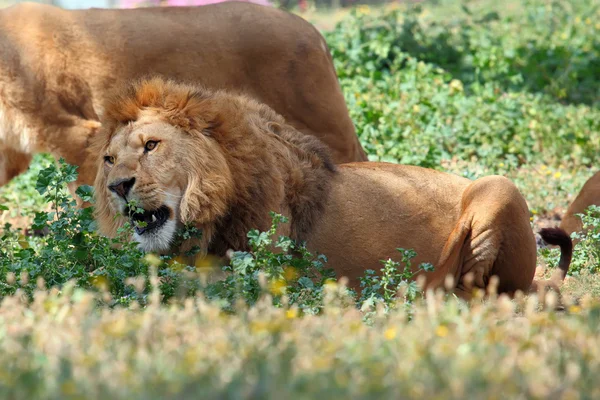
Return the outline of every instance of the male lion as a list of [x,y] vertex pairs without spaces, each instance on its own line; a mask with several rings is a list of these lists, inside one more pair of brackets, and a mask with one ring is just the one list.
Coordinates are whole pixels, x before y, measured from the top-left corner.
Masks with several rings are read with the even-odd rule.
[[[574,232],[581,232],[583,229],[581,218],[576,214],[585,214],[587,208],[593,205],[600,205],[600,172],[596,172],[592,177],[588,179],[575,199],[568,208],[561,222],[560,227],[570,234]],[[574,240],[575,244],[579,240]]]
[[[430,286],[441,286],[448,273],[455,278],[457,294],[468,297],[471,289],[465,276],[471,272],[475,286],[485,289],[491,276],[499,276],[499,292],[527,291],[532,283],[536,264],[536,243],[529,222],[529,212],[525,201],[515,186],[505,177],[491,176],[474,181],[429,169],[385,163],[350,163],[335,167],[326,148],[316,139],[299,133],[270,108],[246,97],[157,79],[134,83],[107,103],[103,131],[94,140],[100,156],[96,187],[96,214],[101,232],[111,237],[126,220],[128,201],[134,200],[145,212],[130,215],[135,227],[134,239],[147,251],[168,252],[177,228],[184,224],[193,224],[203,231],[201,249],[222,256],[228,249],[247,250],[247,232],[253,228],[267,230],[270,224],[269,210],[290,216],[290,224],[279,232],[299,241],[306,241],[309,250],[326,255],[338,276],[348,276],[351,286],[356,288],[365,269],[379,269],[381,259],[397,257],[396,247],[416,249],[416,264],[430,261],[437,269],[427,277]],[[570,240],[564,232],[557,228],[541,233],[550,242],[563,245],[567,254]],[[562,259],[561,267],[565,272],[571,259]]]
[[331,148],[335,162],[364,161],[366,156],[359,143],[339,86],[327,45],[318,31],[301,18],[274,8],[245,3],[225,3],[200,7],[152,8],[125,10],[96,9],[69,11],[43,4],[23,3],[0,11],[0,186],[27,168],[34,152],[48,152],[80,167],[78,184],[92,184],[97,167],[87,148],[88,139],[100,126],[98,119],[107,91],[117,82],[152,74],[196,82],[212,88],[233,89],[247,94],[273,107],[301,132],[318,137]]

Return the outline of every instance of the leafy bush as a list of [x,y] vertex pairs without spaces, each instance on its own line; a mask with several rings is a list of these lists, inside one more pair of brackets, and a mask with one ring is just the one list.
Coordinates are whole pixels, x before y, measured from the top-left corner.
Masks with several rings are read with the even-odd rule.
[[570,270],[571,274],[578,274],[584,269],[589,272],[596,273],[600,270],[600,207],[593,205],[587,209],[585,214],[580,215],[583,225],[583,232],[578,233],[576,232],[572,234],[572,237],[578,239],[579,241],[574,250],[574,255]]
[[361,295],[359,301],[362,310],[367,310],[379,303],[387,310],[396,306],[398,299],[406,306],[410,307],[415,300],[422,294],[421,288],[414,279],[417,274],[422,271],[429,272],[433,272],[433,266],[428,263],[421,264],[415,272],[411,266],[411,259],[417,256],[415,250],[396,249],[401,253],[402,258],[400,262],[390,259],[382,261],[383,266],[379,274],[375,271],[366,269],[364,277],[360,278],[361,284]]
[[600,142],[600,114],[595,106],[599,99],[599,26],[593,16],[599,13],[595,3],[582,0],[568,2],[531,0],[523,2],[521,11],[508,15],[499,6],[489,6],[478,12],[472,11],[466,6],[450,18],[435,19],[422,12],[421,6],[380,13],[362,14],[358,11],[340,23],[335,30],[326,34],[351,114],[361,139],[371,159],[420,165],[439,169],[443,161],[455,159],[476,162],[496,173],[499,164],[515,167],[538,160],[542,154],[546,164],[565,162],[575,165],[590,165]]
[[[206,288],[206,293],[210,299],[226,300],[229,307],[235,305],[237,299],[242,299],[247,305],[252,305],[265,293],[270,293],[273,297],[274,304],[281,305],[284,298],[286,303],[297,305],[304,313],[317,314],[323,305],[323,296],[324,284],[329,280],[335,279],[335,275],[331,269],[325,268],[326,258],[322,256],[313,257],[304,246],[294,243],[290,238],[280,235],[274,244],[273,240],[279,224],[289,222],[285,216],[272,213],[273,222],[269,232],[261,232],[252,229],[248,234],[251,252],[233,252],[230,265],[223,267],[226,278]],[[273,252],[273,248],[281,250],[277,253]]]
[[[21,282],[13,280],[0,288],[0,295],[13,294],[19,286],[31,295],[39,280],[50,286],[61,286],[69,280],[75,280],[80,287],[108,289],[120,301],[128,302],[127,298],[136,296],[136,292],[125,284],[125,278],[147,274],[147,265],[143,260],[143,256],[134,245],[122,240],[128,233],[127,228],[121,231],[120,237],[112,240],[98,235],[92,213],[92,208],[81,210],[76,208],[74,199],[66,192],[66,185],[76,180],[76,167],[67,164],[61,159],[59,166],[52,164],[40,171],[35,188],[47,203],[51,204],[51,212],[36,212],[32,229],[44,232],[43,238],[25,237],[20,229],[13,229],[8,223],[4,229],[4,234],[0,240],[0,276],[11,276],[20,277]],[[91,201],[92,191],[91,187],[80,187],[77,192],[80,197],[86,201]]]

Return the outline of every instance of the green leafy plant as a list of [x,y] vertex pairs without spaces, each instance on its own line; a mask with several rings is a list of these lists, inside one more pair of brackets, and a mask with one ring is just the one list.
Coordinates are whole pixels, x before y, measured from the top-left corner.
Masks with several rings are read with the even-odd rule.
[[593,273],[597,273],[600,269],[600,207],[593,205],[587,209],[585,214],[578,214],[582,221],[583,227],[582,232],[574,232],[571,237],[580,240],[574,248],[574,254],[570,268],[570,273],[577,275],[583,270]]
[[[47,285],[60,287],[70,280],[74,280],[81,287],[108,291],[115,297],[115,301],[128,303],[131,298],[137,297],[137,293],[125,284],[126,277],[147,274],[147,265],[143,260],[143,255],[129,239],[130,231],[129,226],[119,229],[118,237],[111,239],[100,236],[96,233],[96,224],[93,218],[93,208],[80,209],[76,208],[74,199],[67,193],[66,185],[76,180],[76,167],[67,164],[61,159],[58,164],[52,164],[40,171],[36,185],[36,189],[51,206],[51,212],[36,212],[32,227],[36,231],[42,232],[42,238],[26,238],[18,231],[13,231],[9,225],[5,227],[0,248],[0,275],[11,274],[24,277],[20,285],[27,293],[31,293],[40,279]],[[93,188],[86,186],[77,188],[77,194],[85,201],[93,201]],[[6,285],[2,294],[14,293],[17,285]]]
[[433,272],[433,265],[429,263],[424,263],[419,265],[416,271],[413,271],[411,261],[416,255],[416,251],[397,248],[401,255],[401,261],[395,261],[391,259],[381,261],[383,267],[380,274],[372,270],[365,271],[365,276],[360,279],[362,290],[359,302],[364,310],[371,308],[378,303],[382,303],[386,309],[393,308],[397,305],[398,294],[405,305],[409,306],[423,293],[414,279],[416,275],[422,272]]
[[389,12],[355,13],[326,35],[351,115],[363,144],[372,160],[397,162],[435,168],[455,159],[475,162],[493,172],[505,172],[543,157],[545,163],[569,162],[575,165],[591,164],[600,141],[600,115],[596,105],[600,99],[598,82],[600,51],[595,16],[600,15],[597,5],[581,0],[570,2],[531,0],[523,3],[515,13],[508,13],[500,4],[475,7],[470,4],[460,7],[431,7],[424,13],[424,6],[406,7]]
[[271,213],[272,224],[268,232],[261,232],[252,229],[248,234],[249,252],[233,252],[229,266],[223,268],[228,277],[205,290],[210,298],[224,300],[232,307],[239,298],[249,305],[254,304],[263,293],[270,293],[273,297],[275,305],[280,305],[284,295],[288,304],[295,304],[305,313],[316,314],[323,305],[323,286],[327,281],[335,278],[333,271],[325,267],[326,257],[322,255],[314,256],[307,250],[303,244],[297,243],[285,236],[279,236],[275,239],[277,228],[282,224],[288,223],[288,219],[280,214]]

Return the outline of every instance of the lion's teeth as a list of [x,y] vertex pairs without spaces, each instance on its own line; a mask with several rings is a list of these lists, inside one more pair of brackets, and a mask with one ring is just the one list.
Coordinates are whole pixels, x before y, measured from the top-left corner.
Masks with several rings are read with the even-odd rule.
[[152,215],[152,222],[156,222],[157,219],[155,215]]

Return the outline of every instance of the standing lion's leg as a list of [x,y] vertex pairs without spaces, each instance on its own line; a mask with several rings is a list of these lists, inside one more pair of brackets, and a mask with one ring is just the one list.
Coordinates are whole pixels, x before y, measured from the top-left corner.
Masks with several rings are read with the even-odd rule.
[[7,184],[10,180],[27,170],[32,158],[31,154],[24,153],[20,151],[0,143],[0,186]]
[[[586,181],[576,198],[570,205],[563,217],[560,227],[570,234],[574,232],[579,232],[584,228],[581,219],[577,214],[585,214],[586,209],[590,206],[600,204],[600,172],[596,172],[593,176]],[[578,243],[579,239],[573,239],[574,244]]]

